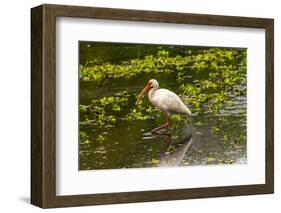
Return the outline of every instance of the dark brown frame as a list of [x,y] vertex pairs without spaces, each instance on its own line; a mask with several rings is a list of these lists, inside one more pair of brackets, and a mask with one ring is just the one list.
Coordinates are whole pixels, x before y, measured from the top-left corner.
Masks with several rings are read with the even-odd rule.
[[[31,9],[31,119],[31,203],[43,208],[105,204],[138,202],[200,198],[224,196],[230,196],[260,194],[274,193],[274,19],[240,17],[178,13],[147,11],[119,9],[85,7],[56,5],[42,5]],[[151,191],[112,193],[83,195],[56,196],[56,142],[55,138],[56,132],[56,89],[55,85],[56,73],[56,59],[55,55],[56,49],[56,17],[69,17],[137,21],[203,25],[222,26],[257,28],[265,29],[266,39],[266,65],[265,69],[266,81],[266,136],[265,138],[266,148],[265,152],[266,156],[266,183],[257,185],[228,186],[188,189],[178,189]]]

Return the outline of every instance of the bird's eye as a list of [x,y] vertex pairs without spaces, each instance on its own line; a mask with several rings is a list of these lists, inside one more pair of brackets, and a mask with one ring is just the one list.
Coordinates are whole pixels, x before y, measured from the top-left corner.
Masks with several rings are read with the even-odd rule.
[[153,85],[150,85],[150,88],[153,88]]

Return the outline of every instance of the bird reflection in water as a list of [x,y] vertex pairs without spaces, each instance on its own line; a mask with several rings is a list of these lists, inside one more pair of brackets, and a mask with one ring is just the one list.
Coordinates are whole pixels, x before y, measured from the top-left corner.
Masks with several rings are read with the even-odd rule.
[[[184,128],[179,131],[172,130],[168,131],[163,131],[155,133],[145,133],[143,139],[146,140],[152,140],[158,138],[163,138],[166,143],[167,141],[167,145],[164,151],[160,154],[158,159],[159,161],[157,164],[158,167],[162,167],[179,166],[182,162],[184,157],[190,148],[193,142],[192,135],[192,126],[187,124]],[[176,140],[173,136],[175,136]],[[179,136],[179,138],[176,137]],[[172,152],[171,150],[172,147]]]

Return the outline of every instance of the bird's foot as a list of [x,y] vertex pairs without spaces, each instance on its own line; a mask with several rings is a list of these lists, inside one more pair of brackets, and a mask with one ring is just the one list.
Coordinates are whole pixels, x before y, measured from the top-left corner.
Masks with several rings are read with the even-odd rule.
[[153,129],[151,132],[151,134],[157,134],[159,130],[164,129],[162,128],[166,128],[166,130],[169,130],[170,129],[170,125],[169,124],[165,124],[161,126]]
[[159,130],[154,129],[153,130],[152,129],[150,133],[153,134],[157,134],[157,131]]

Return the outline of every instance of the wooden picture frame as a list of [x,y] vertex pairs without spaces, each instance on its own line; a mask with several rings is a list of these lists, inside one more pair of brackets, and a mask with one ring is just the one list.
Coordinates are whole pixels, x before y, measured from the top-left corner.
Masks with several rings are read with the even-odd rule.
[[[273,19],[256,18],[194,14],[161,12],[120,9],[100,8],[57,5],[42,5],[31,9],[31,126],[31,203],[43,208],[106,204],[140,202],[170,200],[227,196],[262,194],[273,193],[274,189],[274,23]],[[56,17],[88,18],[118,20],[152,22],[220,26],[259,28],[265,29],[266,39],[266,60],[266,116],[265,159],[266,170],[265,184],[200,188],[163,190],[153,191],[140,191],[130,192],[59,196],[56,195],[56,83],[56,54]]]

